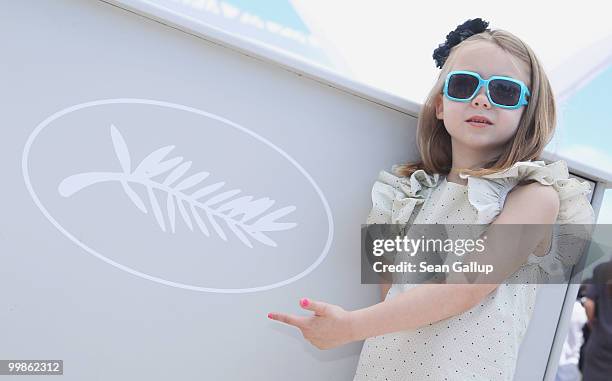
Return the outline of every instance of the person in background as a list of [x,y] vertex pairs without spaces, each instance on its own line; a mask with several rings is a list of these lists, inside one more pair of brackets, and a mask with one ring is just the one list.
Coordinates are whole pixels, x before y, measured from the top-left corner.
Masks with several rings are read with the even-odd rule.
[[580,357],[580,350],[583,343],[583,336],[582,329],[587,321],[587,317],[585,309],[580,301],[576,300],[574,304],[568,333],[562,349],[557,371],[555,381],[581,381],[581,374],[578,365]]
[[593,278],[591,283],[588,287],[585,295],[586,299],[584,304],[588,319],[587,323],[592,331],[584,351],[585,356],[583,374],[583,381],[608,381],[612,380],[612,261],[607,261],[596,266],[593,272]]
[[[585,357],[584,350],[590,335],[590,330],[589,325],[585,323],[583,326],[582,331],[583,339],[583,343],[580,349],[580,353],[578,367],[582,374],[584,367],[584,361]],[[585,303],[587,299],[585,296],[587,289],[588,285],[589,285],[593,279],[589,278],[584,280],[582,285],[581,285],[578,293],[578,297],[583,307],[584,307]]]

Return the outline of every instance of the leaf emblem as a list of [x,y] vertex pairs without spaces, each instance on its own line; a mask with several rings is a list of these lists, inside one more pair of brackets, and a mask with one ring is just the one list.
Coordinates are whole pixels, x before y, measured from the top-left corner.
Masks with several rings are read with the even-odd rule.
[[[148,206],[161,230],[176,233],[177,213],[188,228],[193,232],[196,226],[207,238],[212,230],[223,240],[228,241],[229,231],[245,245],[252,249],[254,240],[268,246],[276,247],[277,243],[264,233],[291,229],[298,225],[293,222],[283,222],[277,221],[295,211],[296,206],[288,206],[266,213],[276,201],[264,197],[255,200],[253,196],[233,197],[241,193],[240,189],[221,190],[225,185],[224,181],[202,186],[203,182],[210,176],[209,172],[203,171],[188,175],[193,163],[189,161],[183,162],[183,156],[164,160],[176,146],[171,145],[159,148],[148,155],[132,170],[132,161],[127,144],[117,127],[110,125],[110,133],[113,146],[122,172],[93,172],[81,173],[66,177],[59,183],[58,192],[64,197],[69,197],[85,188],[101,182],[115,181],[120,183],[129,200],[143,213],[148,214],[147,205],[134,189],[135,186],[145,188],[148,199]],[[165,195],[165,215],[156,193]]]
[[111,136],[114,148],[117,156],[119,160],[121,166],[124,172],[129,173],[131,170],[131,160],[129,152],[126,144],[122,136],[114,125],[111,125]]

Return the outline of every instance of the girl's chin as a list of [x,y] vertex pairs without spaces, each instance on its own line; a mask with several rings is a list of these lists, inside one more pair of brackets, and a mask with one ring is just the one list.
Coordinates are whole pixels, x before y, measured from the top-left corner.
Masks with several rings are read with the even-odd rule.
[[484,135],[479,134],[475,135],[465,135],[452,137],[452,143],[457,147],[463,147],[468,148],[471,150],[477,150],[488,151],[492,149],[496,150],[505,144],[502,142],[495,141]]

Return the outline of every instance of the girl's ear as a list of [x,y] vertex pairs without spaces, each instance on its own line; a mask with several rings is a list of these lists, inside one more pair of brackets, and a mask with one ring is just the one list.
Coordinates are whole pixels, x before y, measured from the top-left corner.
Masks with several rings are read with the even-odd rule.
[[436,115],[437,119],[442,120],[443,120],[444,116],[443,115],[443,103],[442,94],[438,94],[435,99],[435,103]]

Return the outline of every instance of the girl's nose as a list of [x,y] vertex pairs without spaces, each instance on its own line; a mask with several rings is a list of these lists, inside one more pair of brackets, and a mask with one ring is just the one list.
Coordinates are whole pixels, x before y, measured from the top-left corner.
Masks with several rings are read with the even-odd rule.
[[478,94],[473,98],[471,102],[472,106],[476,107],[476,108],[480,107],[484,107],[486,109],[490,109],[491,105],[487,97],[486,93],[486,89],[483,85],[479,90]]

